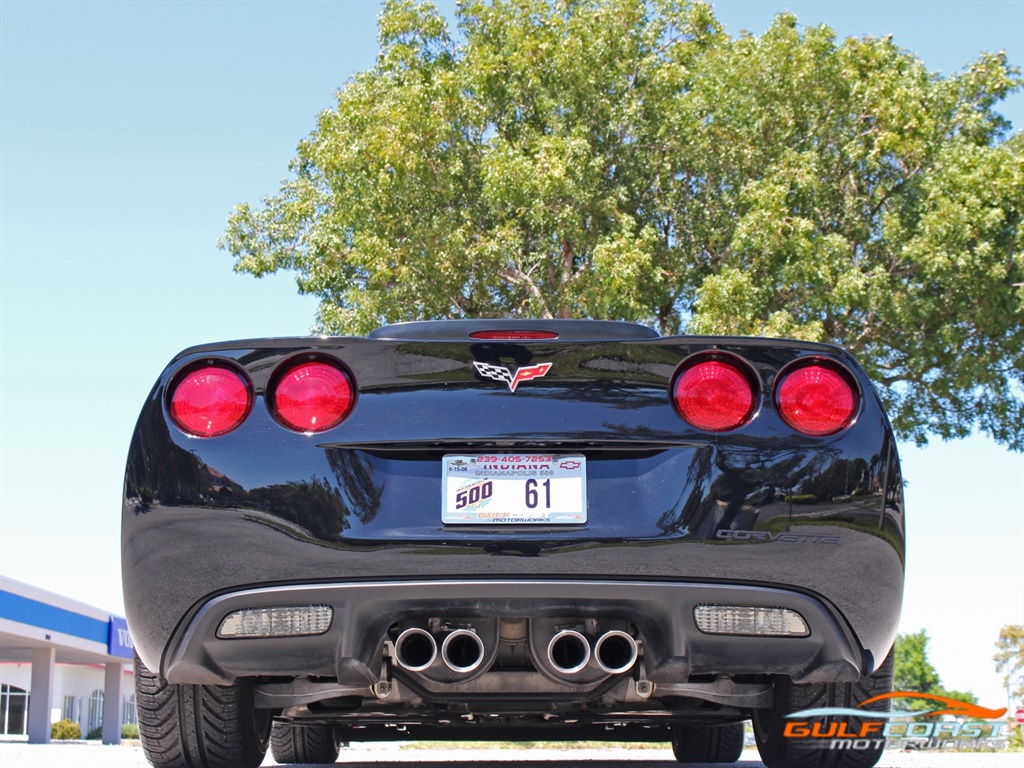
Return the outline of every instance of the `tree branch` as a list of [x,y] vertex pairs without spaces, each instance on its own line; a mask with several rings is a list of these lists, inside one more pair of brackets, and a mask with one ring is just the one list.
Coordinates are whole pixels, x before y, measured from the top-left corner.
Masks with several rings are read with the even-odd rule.
[[555,319],[550,310],[544,297],[538,286],[525,274],[517,268],[513,267],[507,267],[498,273],[509,282],[515,284],[525,287],[530,294],[538,301],[543,310],[542,319]]

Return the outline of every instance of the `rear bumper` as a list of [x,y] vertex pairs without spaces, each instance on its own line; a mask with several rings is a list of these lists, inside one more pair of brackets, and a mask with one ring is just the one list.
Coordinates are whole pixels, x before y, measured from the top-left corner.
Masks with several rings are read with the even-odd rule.
[[[126,514],[124,560],[125,606],[136,649],[148,667],[191,684],[271,672],[336,676],[345,664],[354,664],[355,676],[364,679],[370,662],[388,626],[410,611],[451,617],[456,600],[490,614],[525,618],[570,613],[563,606],[617,611],[644,631],[644,641],[668,674],[674,660],[682,660],[671,674],[674,680],[714,668],[721,652],[741,645],[739,656],[750,656],[749,666],[717,669],[806,674],[829,661],[850,662],[864,673],[886,655],[895,637],[901,605],[903,574],[901,558],[889,539],[876,533],[832,524],[826,517],[790,530],[809,536],[762,540],[735,531],[713,542],[680,537],[641,541],[545,541],[537,533],[476,540],[456,531],[448,541],[324,542],[273,516],[254,510],[155,506],[146,511]],[[707,600],[710,589],[733,595],[736,589],[756,595],[786,596],[778,605],[799,610],[805,598],[814,599],[836,629],[813,625],[810,640],[706,639],[693,629],[692,604]],[[213,627],[197,621],[219,622],[230,610],[261,605],[306,604],[314,592],[337,610],[330,637],[291,641],[279,649],[275,640],[218,641]],[[826,634],[843,638],[848,649],[820,659],[815,644]],[[615,585],[615,600],[599,585]],[[248,602],[250,595],[277,602]]]
[[[633,623],[639,632],[647,678],[657,685],[669,686],[697,675],[785,675],[801,682],[849,682],[872,670],[874,658],[863,650],[845,621],[821,597],[792,590],[730,584],[563,580],[442,580],[345,584],[309,584],[249,589],[220,595],[194,606],[171,637],[161,671],[170,683],[223,684],[242,676],[335,677],[340,685],[368,686],[380,681],[385,637],[391,624],[434,616],[487,619],[498,618],[546,619],[570,616]],[[335,615],[329,630],[323,635],[291,638],[221,639],[216,633],[225,616],[238,609],[311,604],[332,606]],[[705,604],[791,608],[804,618],[810,631],[806,637],[764,637],[713,635],[701,632],[694,621],[694,607]]]

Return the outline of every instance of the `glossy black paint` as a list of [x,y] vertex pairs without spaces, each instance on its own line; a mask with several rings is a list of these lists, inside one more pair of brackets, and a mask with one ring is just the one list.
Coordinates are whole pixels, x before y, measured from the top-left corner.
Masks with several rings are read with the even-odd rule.
[[[185,350],[164,371],[143,408],[131,445],[126,472],[122,546],[126,609],[136,647],[147,666],[163,669],[169,639],[184,616],[213,596],[262,585],[327,584],[454,578],[638,579],[653,581],[781,586],[817,597],[847,623],[865,654],[865,673],[884,657],[895,637],[902,594],[904,539],[902,484],[892,431],[868,381],[851,357],[835,347],[777,340],[687,337],[595,341],[573,339],[568,331],[558,341],[496,342],[336,338],[259,340],[216,344]],[[587,454],[589,517],[586,526],[497,528],[440,524],[440,457],[446,452],[503,450],[533,448]],[[683,360],[706,351],[723,351],[746,361],[759,379],[761,394],[752,422],[732,432],[713,435],[690,427],[677,415],[670,398],[672,379]],[[309,355],[338,360],[352,373],[359,395],[349,418],[336,428],[314,435],[293,434],[272,418],[265,403],[267,386],[280,363]],[[166,418],[167,385],[182,368],[203,360],[231,360],[248,372],[257,402],[242,427],[226,435],[202,440],[185,435]],[[830,360],[851,372],[861,392],[860,412],[851,428],[827,438],[802,437],[784,424],[773,407],[773,385],[780,369],[807,356]],[[478,377],[473,360],[514,367],[552,361],[548,376],[521,384],[514,395],[504,383]]]

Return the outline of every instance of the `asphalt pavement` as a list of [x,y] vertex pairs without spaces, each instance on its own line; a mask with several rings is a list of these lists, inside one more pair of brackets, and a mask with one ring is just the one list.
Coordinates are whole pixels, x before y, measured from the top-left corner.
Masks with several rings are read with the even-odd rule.
[[[607,768],[665,768],[676,763],[669,748],[623,749],[613,748],[566,750],[544,749],[410,749],[391,744],[354,745],[343,750],[337,764],[350,768],[377,768],[390,763],[399,763],[408,768],[504,768],[509,763],[517,763],[519,768],[594,768],[595,764]],[[31,745],[15,742],[0,742],[0,767],[5,768],[150,768],[139,746],[104,746],[97,743],[58,743],[47,745]],[[891,751],[884,754],[877,768],[1021,768],[1024,764],[1024,753],[952,753]],[[755,750],[748,748],[734,768],[763,768]],[[269,755],[262,766],[278,765]],[[312,768],[306,765],[292,768]],[[705,768],[722,768],[718,765]]]

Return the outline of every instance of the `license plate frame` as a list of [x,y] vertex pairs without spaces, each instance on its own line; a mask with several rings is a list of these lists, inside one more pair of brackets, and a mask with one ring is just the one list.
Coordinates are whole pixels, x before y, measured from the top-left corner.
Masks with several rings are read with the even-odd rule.
[[488,454],[445,454],[442,458],[441,518],[444,525],[485,525],[489,526],[514,525],[584,525],[587,521],[586,457],[581,454],[553,454],[521,452],[495,452]]

